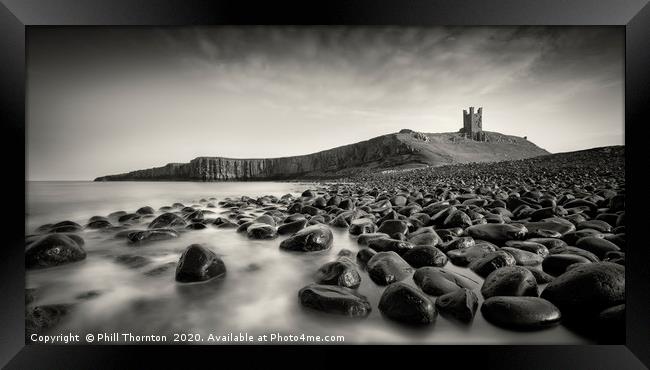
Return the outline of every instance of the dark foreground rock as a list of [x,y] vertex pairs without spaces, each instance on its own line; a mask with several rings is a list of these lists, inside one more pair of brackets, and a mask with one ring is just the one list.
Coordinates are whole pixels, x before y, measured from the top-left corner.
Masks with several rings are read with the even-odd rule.
[[560,310],[550,302],[544,299],[536,297],[516,297],[498,296],[486,299],[481,306],[481,312],[487,321],[495,325],[509,329],[522,330],[536,330],[551,327],[558,324],[561,320],[562,316]]
[[304,252],[312,252],[325,250],[331,247],[333,239],[332,231],[325,225],[312,225],[301,230],[291,236],[280,243],[280,248],[286,250]]
[[86,253],[83,247],[74,239],[64,234],[58,233],[53,233],[41,237],[26,247],[25,254],[25,267],[29,269],[51,267],[82,260],[86,258]]
[[346,257],[340,257],[337,261],[329,262],[319,268],[314,279],[318,284],[331,285],[336,285],[348,288],[357,288],[361,282],[361,278],[353,261]]
[[596,315],[605,309],[625,302],[625,267],[618,264],[607,262],[591,263],[581,264],[559,276],[547,285],[540,295],[556,305],[565,315],[569,315],[573,318],[582,319]]
[[371,305],[365,297],[349,289],[337,286],[312,284],[301,289],[298,294],[300,302],[303,306],[323,312],[348,316],[353,317],[366,317],[371,311]]
[[462,288],[443,295],[437,298],[435,304],[438,311],[443,315],[452,317],[462,322],[466,322],[467,323],[473,320],[478,307],[478,298],[474,292],[466,288]]
[[536,279],[528,269],[518,266],[506,266],[495,270],[486,277],[481,289],[481,293],[485,299],[496,296],[538,296],[538,287]]
[[452,271],[437,267],[423,267],[416,270],[414,274],[413,279],[418,286],[426,293],[434,296],[438,296],[457,291],[464,288],[471,289],[475,289],[479,284],[467,277],[466,277]]
[[433,323],[438,315],[434,305],[425,294],[404,283],[398,282],[387,287],[384,291],[380,299],[378,307],[382,314],[393,320],[412,325],[425,325]]
[[388,285],[402,280],[408,277],[415,270],[395,252],[380,252],[371,257],[367,264],[367,270],[370,277],[377,285]]
[[158,229],[154,229],[137,231],[129,232],[127,236],[128,242],[134,245],[139,245],[147,242],[151,242],[171,239],[176,238],[179,236],[178,232],[173,229],[165,228]]
[[214,278],[226,275],[226,267],[224,263],[215,253],[203,246],[198,244],[192,244],[185,249],[179,260],[176,271],[176,281],[185,283],[205,281]]

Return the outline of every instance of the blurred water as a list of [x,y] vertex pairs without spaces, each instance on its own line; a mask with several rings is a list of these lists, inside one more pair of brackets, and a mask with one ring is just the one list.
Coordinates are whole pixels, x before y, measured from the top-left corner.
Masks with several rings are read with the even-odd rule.
[[[383,318],[376,307],[383,288],[374,284],[365,272],[361,270],[362,282],[358,292],[368,297],[373,309],[366,319],[349,319],[341,316],[324,314],[303,308],[297,298],[298,290],[313,281],[313,275],[319,266],[335,259],[341,249],[359,250],[356,240],[344,230],[334,228],[334,247],[324,253],[300,254],[281,252],[278,246],[283,237],[273,240],[251,240],[231,229],[208,228],[204,230],[184,232],[179,238],[137,247],[129,246],[124,239],[113,239],[113,235],[99,231],[85,231],[81,233],[86,242],[87,257],[84,261],[52,268],[27,271],[26,288],[37,288],[34,304],[74,304],[72,310],[49,334],[69,332],[82,334],[108,332],[167,335],[170,340],[173,333],[199,333],[205,340],[209,334],[221,335],[245,333],[252,335],[277,333],[300,335],[343,335],[346,343],[392,343],[485,344],[573,344],[590,342],[561,326],[538,332],[516,332],[504,330],[487,323],[478,312],[472,324],[464,325],[439,316],[435,325],[419,329],[409,328]],[[314,184],[265,182],[226,183],[161,182],[27,182],[27,235],[42,224],[70,220],[83,224],[93,215],[105,215],[120,210],[131,212],[146,204],[156,209],[178,202],[188,205],[197,204],[199,199],[213,197],[222,200],[227,197],[298,194]],[[193,243],[204,243],[221,256],[227,267],[227,275],[224,279],[194,284],[181,284],[174,281],[175,264],[184,248]],[[135,268],[117,262],[116,257],[122,255],[137,255],[147,258],[146,264]],[[468,269],[456,267],[449,263],[446,268],[460,272],[478,281],[483,280]],[[157,268],[163,268],[161,273],[152,276],[146,273]],[[89,292],[98,293],[93,298],[78,298]],[[144,229],[150,219],[138,226]],[[407,283],[414,285],[412,279],[406,279]],[[218,213],[224,209],[212,209]]]

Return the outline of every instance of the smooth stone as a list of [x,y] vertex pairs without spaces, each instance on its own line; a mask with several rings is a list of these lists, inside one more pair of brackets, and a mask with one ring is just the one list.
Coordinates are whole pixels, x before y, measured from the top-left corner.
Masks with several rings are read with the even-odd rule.
[[499,251],[492,252],[481,258],[473,261],[468,267],[478,275],[485,278],[492,272],[497,269],[507,266],[512,266],[516,264],[515,259],[511,255],[504,251],[498,250]]
[[332,231],[325,225],[320,224],[318,225],[313,225],[305,228],[292,235],[287,239],[283,240],[280,244],[280,249],[293,251],[308,252],[320,251],[328,249],[331,247],[333,239]]
[[481,293],[485,299],[496,296],[538,296],[538,287],[536,279],[528,269],[518,266],[507,266],[496,269],[485,278],[481,289]]
[[537,281],[538,285],[550,283],[554,278],[553,276],[537,268],[533,268],[531,267],[525,266],[533,275]]
[[135,244],[146,242],[151,242],[155,241],[166,240],[176,238],[179,236],[178,232],[173,229],[163,228],[155,229],[139,231],[133,231],[128,234],[127,238],[130,243]]
[[549,254],[548,248],[543,244],[535,242],[529,241],[509,241],[505,243],[506,247],[519,249],[520,250],[534,253],[538,255],[543,258]]
[[588,237],[585,237],[578,240],[575,245],[578,248],[583,249],[592,253],[598,257],[599,259],[603,259],[606,253],[612,251],[620,251],[620,247],[612,242],[602,238],[592,236]]
[[358,251],[356,255],[356,259],[359,265],[364,267],[368,264],[367,263],[377,252],[372,249],[368,248],[363,248]]
[[554,254],[546,257],[542,263],[542,267],[545,272],[553,276],[558,276],[562,274],[567,271],[568,267],[574,264],[591,263],[587,258],[578,255],[570,254]]
[[468,248],[457,249],[449,251],[447,255],[450,261],[455,265],[463,267],[467,266],[474,261],[484,257],[489,254],[497,250],[497,248],[493,245],[485,243],[480,243]]
[[265,223],[258,223],[256,222],[247,227],[247,234],[248,238],[253,239],[273,239],[278,236],[277,231],[275,227]]
[[452,240],[442,244],[437,247],[445,253],[454,250],[459,249],[463,249],[471,247],[475,245],[475,240],[471,237],[459,237]]
[[581,264],[561,275],[548,284],[540,296],[550,301],[558,307],[563,312],[578,316],[588,316],[594,313],[598,313],[607,308],[623,303],[625,299],[625,267],[618,264],[606,262]]
[[25,265],[26,269],[46,268],[79,261],[86,258],[86,252],[82,246],[76,240],[65,234],[58,233],[47,234],[39,238],[26,247],[25,252]]
[[326,285],[336,285],[348,288],[357,288],[361,282],[361,278],[353,261],[346,257],[341,257],[336,261],[330,262],[325,264],[319,268],[315,276],[316,283]]
[[389,238],[388,234],[382,233],[366,233],[368,234],[363,234],[359,235],[357,239],[357,243],[363,245],[368,245],[369,242],[374,239],[381,238]]
[[379,285],[388,285],[402,280],[408,277],[414,270],[409,264],[400,257],[397,253],[391,251],[389,252],[379,252],[370,258],[367,264],[367,271],[372,281]]
[[414,245],[407,241],[397,240],[389,238],[378,238],[368,241],[368,247],[379,252],[383,252],[392,251],[398,254],[402,255],[408,251],[414,248]]
[[472,226],[472,221],[468,215],[464,211],[457,210],[450,213],[444,221],[443,223],[443,227],[448,228],[457,227],[466,228]]
[[452,292],[462,288],[473,289],[477,287],[478,283],[465,276],[443,268],[437,267],[421,267],[416,270],[413,276],[413,279],[417,286],[429,295],[438,296]]
[[412,266],[416,268],[427,266],[443,267],[448,261],[448,259],[446,255],[436,247],[426,245],[424,246],[416,246],[403,254],[403,259]]
[[[517,265],[522,266],[535,266],[541,264],[544,259],[540,254],[535,253],[528,251],[516,248],[508,247],[504,247],[500,249],[506,252],[513,256]],[[547,248],[541,246],[545,249]]]
[[307,224],[307,220],[303,218],[280,225],[277,230],[279,235],[287,235],[295,233],[304,228],[305,228],[306,224]]
[[179,216],[173,213],[164,213],[153,220],[148,226],[149,229],[154,229],[174,227],[186,227],[186,221]]
[[442,244],[442,240],[435,231],[432,227],[423,227],[407,235],[407,240],[416,246],[422,245],[433,246],[437,246]]
[[377,229],[377,227],[371,219],[365,218],[356,219],[351,221],[349,228],[349,233],[352,235],[358,235],[366,233],[374,233]]
[[612,232],[612,226],[608,223],[602,220],[594,219],[596,220],[590,220],[581,222],[575,227],[579,230],[584,229],[592,229],[598,231],[602,233],[608,233]]
[[591,262],[598,262],[601,260],[597,256],[590,252],[580,248],[572,246],[568,246],[564,247],[558,247],[550,249],[549,252],[550,255],[559,254],[569,254],[581,256],[587,259]]
[[206,281],[215,278],[224,276],[226,273],[226,267],[224,263],[214,252],[199,244],[192,244],[185,249],[180,258],[176,270],[175,277],[176,281],[184,283]]
[[145,206],[140,208],[134,213],[141,215],[151,215],[155,213],[154,209],[152,207],[148,206]]
[[271,216],[267,214],[265,214],[258,217],[253,221],[256,223],[261,223],[266,224],[272,226],[276,226],[276,222],[274,218]]
[[367,317],[371,311],[371,306],[366,297],[355,292],[349,289],[337,286],[311,284],[301,289],[298,294],[300,302],[303,306],[323,312],[342,315],[352,317]]
[[575,231],[575,226],[568,221],[562,222],[560,218],[555,218],[557,219],[551,220],[546,219],[546,221],[532,222],[528,222],[524,223],[525,228],[530,232],[535,232],[538,230],[548,230],[559,233],[563,235],[569,232]]
[[134,213],[128,213],[130,214],[126,214],[118,218],[118,222],[121,223],[127,223],[140,220],[142,216]]
[[440,314],[452,317],[459,321],[467,323],[472,321],[478,308],[478,296],[471,290],[466,288],[462,288],[438,297],[435,302],[435,306]]
[[489,242],[498,243],[503,243],[510,240],[519,240],[524,238],[527,232],[527,228],[520,224],[480,224],[471,226],[465,229],[465,233],[475,239],[485,240]]
[[481,306],[481,312],[487,321],[500,327],[517,330],[536,330],[548,328],[557,325],[562,320],[562,315],[559,309],[550,302],[544,299],[536,297],[525,297],[497,296],[486,299]]
[[425,325],[433,323],[436,320],[437,312],[434,305],[428,297],[419,291],[404,283],[398,282],[387,287],[382,294],[378,307],[381,313],[390,319],[411,325]]
[[382,223],[377,232],[381,233],[385,233],[391,235],[396,233],[405,234],[408,232],[408,226],[406,222],[399,220],[387,220]]
[[538,243],[544,245],[549,251],[551,248],[560,247],[566,247],[568,244],[564,241],[562,239],[554,238],[544,238],[541,237],[537,238],[531,238],[526,240],[525,242],[529,242]]

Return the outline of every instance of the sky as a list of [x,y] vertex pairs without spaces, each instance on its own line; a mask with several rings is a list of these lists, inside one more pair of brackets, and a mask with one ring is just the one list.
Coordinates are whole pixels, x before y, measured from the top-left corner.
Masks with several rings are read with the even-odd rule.
[[624,144],[624,32],[622,27],[331,27],[248,26],[244,27],[110,27],[35,27],[27,30],[27,180],[90,180],[99,176],[161,166],[173,162],[187,162],[198,156],[249,158],[279,157],[306,154],[365,140],[405,128],[428,133],[457,131],[462,125],[462,111],[470,106],[483,107],[483,130],[526,137],[539,146],[553,153]]

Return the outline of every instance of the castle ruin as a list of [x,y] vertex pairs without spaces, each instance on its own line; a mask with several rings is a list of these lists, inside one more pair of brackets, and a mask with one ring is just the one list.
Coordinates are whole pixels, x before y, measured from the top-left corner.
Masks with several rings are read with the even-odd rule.
[[482,129],[482,107],[479,107],[476,113],[474,111],[474,107],[470,107],[468,112],[467,110],[463,110],[463,126],[459,132],[465,137],[469,139],[482,142],[486,140],[486,136]]

